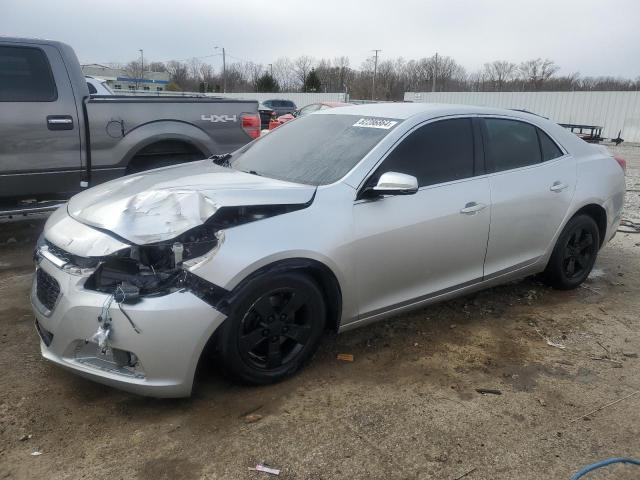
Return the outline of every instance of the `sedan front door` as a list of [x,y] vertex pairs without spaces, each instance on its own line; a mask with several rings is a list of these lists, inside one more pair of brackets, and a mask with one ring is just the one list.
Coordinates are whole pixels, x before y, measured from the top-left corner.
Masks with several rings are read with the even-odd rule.
[[397,172],[415,176],[418,180],[419,190],[414,195],[398,195],[356,200],[354,207],[355,243],[354,250],[358,287],[360,320],[366,320],[440,295],[481,280],[488,237],[491,204],[487,177],[478,177],[478,162],[474,161],[474,136],[471,118],[454,118],[426,124],[415,129],[402,140],[368,179],[364,188],[375,184],[380,175],[387,172]]

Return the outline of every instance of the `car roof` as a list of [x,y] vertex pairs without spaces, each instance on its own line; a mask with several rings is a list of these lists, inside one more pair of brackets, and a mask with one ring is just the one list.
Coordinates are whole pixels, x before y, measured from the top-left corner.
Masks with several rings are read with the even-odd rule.
[[337,110],[331,109],[322,110],[314,113],[314,115],[328,114],[343,115],[358,115],[400,119],[404,120],[417,115],[433,117],[470,114],[502,115],[526,119],[531,119],[535,114],[510,110],[468,105],[425,103],[396,102],[398,103],[374,103],[348,106],[344,106]]

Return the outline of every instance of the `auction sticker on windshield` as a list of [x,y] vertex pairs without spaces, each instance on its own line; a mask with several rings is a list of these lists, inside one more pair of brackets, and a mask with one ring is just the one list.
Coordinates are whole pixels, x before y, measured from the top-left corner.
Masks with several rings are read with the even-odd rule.
[[361,118],[353,125],[354,127],[371,128],[383,129],[387,130],[390,129],[398,123],[397,121],[379,118]]

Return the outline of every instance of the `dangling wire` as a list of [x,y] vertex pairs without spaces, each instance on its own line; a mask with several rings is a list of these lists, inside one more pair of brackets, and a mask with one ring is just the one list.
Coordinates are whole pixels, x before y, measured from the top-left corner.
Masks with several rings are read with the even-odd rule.
[[120,299],[115,299],[116,302],[119,308],[122,313],[127,319],[134,330],[138,334],[142,333],[135,324],[127,313],[122,306],[122,304],[126,299],[126,292],[122,288],[120,284],[116,288],[115,294],[114,292],[113,299],[120,291],[121,295],[122,295]]

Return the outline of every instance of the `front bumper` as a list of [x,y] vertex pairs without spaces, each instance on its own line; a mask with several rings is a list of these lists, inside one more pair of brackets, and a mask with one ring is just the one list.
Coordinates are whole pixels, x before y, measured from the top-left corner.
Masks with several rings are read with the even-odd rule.
[[43,357],[86,378],[134,393],[158,397],[181,397],[190,395],[198,361],[207,342],[226,317],[190,292],[180,291],[154,298],[146,297],[136,304],[122,306],[141,333],[136,332],[116,303],[112,303],[109,313],[111,318],[110,348],[103,354],[97,343],[89,340],[99,328],[98,318],[109,295],[85,289],[86,277],[72,275],[60,269],[44,257],[38,259],[38,268],[55,279],[59,285],[59,293],[52,309],[48,309],[37,297],[37,274],[32,289],[31,300],[41,341],[41,349]]

